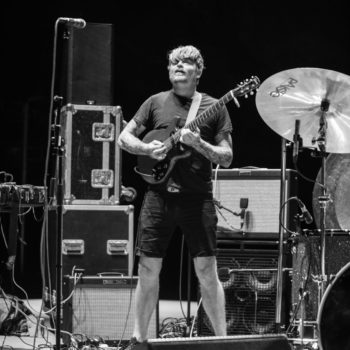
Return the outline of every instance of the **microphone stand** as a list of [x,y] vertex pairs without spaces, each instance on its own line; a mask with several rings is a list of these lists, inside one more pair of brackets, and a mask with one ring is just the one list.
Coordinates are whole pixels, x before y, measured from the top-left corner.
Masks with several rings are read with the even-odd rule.
[[188,255],[187,274],[187,312],[186,323],[187,327],[186,328],[186,332],[185,336],[188,337],[192,336],[191,335],[191,280],[192,280],[191,276],[192,270],[191,266],[192,262],[192,258],[189,251],[188,250]]
[[[64,143],[61,134],[60,116],[63,98],[59,96],[54,97],[56,73],[57,39],[58,27],[61,22],[66,23],[77,28],[85,28],[86,22],[81,19],[66,18],[60,17],[55,21],[54,38],[52,61],[52,75],[50,93],[50,118],[55,114],[55,119],[51,126],[51,135],[49,135],[52,149],[52,153],[54,157],[53,176],[50,183],[53,187],[53,198],[56,197],[56,223],[55,227],[56,239],[56,350],[60,350],[61,342],[61,315],[62,285],[62,245],[63,211],[63,165]],[[53,103],[58,103],[54,113]],[[57,182],[55,182],[55,177],[57,174]],[[66,33],[64,33],[64,38],[66,38]]]
[[55,161],[56,171],[53,173],[57,173],[57,183],[55,187],[56,191],[56,216],[55,225],[56,247],[56,346],[55,350],[60,350],[61,340],[61,314],[62,284],[62,239],[63,235],[62,232],[63,224],[62,226],[63,218],[63,166],[64,144],[64,140],[62,139],[61,132],[60,118],[63,98],[57,96],[55,101],[59,101],[57,106],[55,122],[52,126],[53,135],[51,139],[52,143],[53,154],[55,157]]
[[326,210],[329,199],[329,195],[327,195],[326,185],[326,131],[327,127],[326,114],[329,108],[329,102],[327,99],[323,99],[321,103],[321,112],[320,121],[319,136],[317,140],[316,140],[320,151],[320,155],[322,159],[321,172],[321,186],[322,194],[318,198],[320,209],[320,228],[321,240],[320,244],[321,248],[321,276],[318,300],[320,306],[321,299],[325,291],[327,279],[325,266],[326,232]]

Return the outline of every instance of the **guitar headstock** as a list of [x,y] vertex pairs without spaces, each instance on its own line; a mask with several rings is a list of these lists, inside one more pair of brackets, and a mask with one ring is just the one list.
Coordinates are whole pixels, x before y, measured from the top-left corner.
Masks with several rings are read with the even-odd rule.
[[248,95],[254,95],[254,91],[260,86],[260,79],[256,76],[252,76],[250,79],[246,79],[237,85],[237,86],[233,91],[234,95],[237,96],[244,96],[248,99]]

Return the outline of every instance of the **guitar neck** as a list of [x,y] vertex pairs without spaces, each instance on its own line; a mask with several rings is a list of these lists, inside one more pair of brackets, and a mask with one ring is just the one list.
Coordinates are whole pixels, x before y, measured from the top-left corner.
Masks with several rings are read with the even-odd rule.
[[[203,112],[200,114],[188,124],[185,124],[183,128],[189,129],[194,132],[205,120],[212,116],[217,112],[230,101],[234,98],[234,94],[232,90],[231,90]],[[180,140],[181,133],[181,129],[176,131],[173,135],[164,141],[164,144],[168,151],[174,147],[176,143]]]
[[[195,131],[204,121],[213,115],[221,109],[225,104],[239,96],[248,96],[248,93],[253,94],[253,90],[257,89],[260,84],[260,80],[256,75],[250,79],[246,79],[245,82],[240,84],[235,89],[231,90],[222,97],[207,109],[190,122],[183,127],[192,130],[190,131]],[[178,130],[167,139],[163,142],[168,151],[172,149],[180,139],[181,134],[181,130],[182,129]]]

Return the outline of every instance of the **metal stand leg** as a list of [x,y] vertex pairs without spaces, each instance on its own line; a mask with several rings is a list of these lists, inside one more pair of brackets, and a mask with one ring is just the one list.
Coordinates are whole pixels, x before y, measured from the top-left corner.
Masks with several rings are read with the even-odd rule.
[[[278,264],[277,275],[276,298],[276,324],[277,328],[281,328],[282,301],[283,279],[283,250],[284,230],[281,224],[279,227],[279,249]],[[281,154],[281,174],[280,197],[280,204],[281,209],[285,200],[285,193],[286,171],[286,140],[282,137]],[[285,214],[284,209],[280,216],[282,222],[284,222]]]

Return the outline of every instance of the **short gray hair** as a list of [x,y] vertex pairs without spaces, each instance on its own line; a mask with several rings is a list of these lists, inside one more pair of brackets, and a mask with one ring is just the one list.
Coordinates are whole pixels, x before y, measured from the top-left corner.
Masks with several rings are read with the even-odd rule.
[[202,72],[202,71],[205,67],[204,64],[204,60],[199,50],[195,47],[191,45],[187,45],[185,46],[180,46],[169,51],[168,56],[169,65],[172,63],[176,62],[176,60],[191,59],[196,64],[198,69]]

